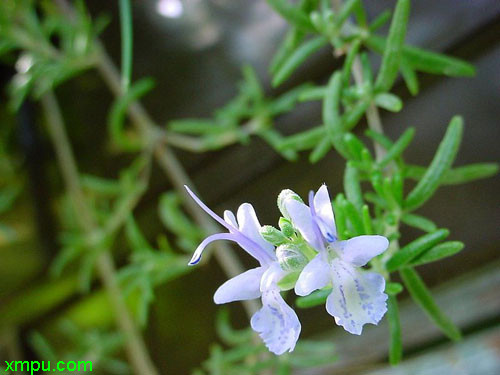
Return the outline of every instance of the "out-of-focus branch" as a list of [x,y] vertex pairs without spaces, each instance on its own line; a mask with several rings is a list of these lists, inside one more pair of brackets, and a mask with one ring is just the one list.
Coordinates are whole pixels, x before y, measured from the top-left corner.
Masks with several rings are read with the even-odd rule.
[[[218,228],[199,208],[193,200],[189,198],[183,186],[188,184],[192,190],[196,192],[196,188],[172,150],[164,142],[169,143],[169,138],[165,136],[163,129],[156,125],[144,108],[138,101],[133,101],[128,108],[128,113],[134,124],[143,137],[149,142],[154,143],[154,154],[159,164],[172,183],[174,187],[181,197],[187,210],[201,228],[208,232],[216,232]],[[123,95],[123,90],[119,73],[104,47],[100,42],[96,40],[97,51],[96,66],[103,79],[115,96],[119,97]],[[228,245],[219,242],[214,253],[216,259],[228,277],[233,277],[245,271],[238,258],[233,254],[231,249]],[[254,300],[242,302],[249,318],[259,309],[259,304]],[[74,12],[70,5],[64,0],[55,0],[62,11],[70,17],[74,16]]]
[[[52,92],[48,92],[42,97],[41,102],[45,113],[48,131],[55,150],[60,168],[71,199],[80,225],[85,232],[90,235],[97,229],[90,210],[86,204],[81,186],[77,167],[65,129],[62,115],[56,99]],[[139,374],[154,375],[158,374],[150,358],[142,338],[125,304],[116,276],[116,271],[112,257],[106,249],[100,249],[100,255],[97,260],[97,269],[99,277],[106,290],[114,311],[117,325],[124,335],[127,354],[135,373]]]
[[[162,138],[168,136],[159,129],[139,102],[132,102],[128,109],[128,112],[134,124],[144,137],[148,137],[149,142],[156,142],[154,149],[155,156],[159,164],[172,183],[174,187],[182,198],[186,208],[190,214],[203,229],[208,232],[217,232],[217,227],[211,220],[197,205],[193,200],[189,198],[183,186],[188,185],[193,191],[197,191],[194,185],[174,153],[167,145],[161,142]],[[97,64],[97,68],[104,80],[116,96],[121,96],[123,93],[118,72],[115,66],[101,45],[100,44]],[[244,269],[237,257],[233,254],[231,248],[223,243],[218,243],[214,255],[224,271],[230,278],[244,272]],[[250,317],[260,307],[254,299],[250,301],[243,301],[246,312]],[[163,137],[156,138],[158,134],[163,134]]]

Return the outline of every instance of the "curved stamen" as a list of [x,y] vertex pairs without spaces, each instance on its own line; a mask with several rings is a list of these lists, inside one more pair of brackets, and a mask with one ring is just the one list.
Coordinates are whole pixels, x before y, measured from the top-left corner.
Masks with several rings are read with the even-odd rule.
[[[218,234],[221,236],[227,236],[213,239],[207,242],[206,241],[218,235],[213,235],[206,238],[198,247],[189,265],[193,265],[199,262],[204,248],[207,244],[217,239],[224,239],[233,241],[239,244],[252,256],[262,264],[266,264],[274,260],[270,254],[258,244],[238,229],[224,220],[214,212],[200,200],[188,186],[184,185],[187,191],[190,195],[200,207],[219,223],[227,229],[229,230],[230,234]],[[203,248],[200,245],[205,244]]]

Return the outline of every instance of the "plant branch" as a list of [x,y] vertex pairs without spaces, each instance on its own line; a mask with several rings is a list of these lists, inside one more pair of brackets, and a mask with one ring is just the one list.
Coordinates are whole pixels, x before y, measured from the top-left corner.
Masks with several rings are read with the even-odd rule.
[[[47,126],[50,137],[56,152],[58,161],[63,177],[76,212],[78,212],[77,218],[84,232],[90,235],[97,229],[90,210],[85,203],[85,198],[82,191],[77,167],[66,132],[60,108],[53,93],[49,91],[40,99],[45,113]],[[125,348],[135,373],[149,375],[154,375],[158,374],[149,356],[142,338],[125,304],[116,276],[116,271],[112,257],[106,249],[99,249],[100,254],[96,263],[99,277],[107,292],[114,310],[116,322],[125,337]]]
[[[143,136],[147,136],[150,142],[157,142],[154,148],[154,152],[157,162],[171,181],[176,190],[181,197],[186,208],[190,214],[201,228],[210,233],[216,232],[218,228],[202,211],[193,200],[189,198],[183,186],[188,184],[192,190],[196,192],[196,188],[172,150],[166,144],[159,142],[154,136],[161,131],[148,114],[139,102],[135,101],[129,105],[128,112],[134,124]],[[117,97],[123,95],[123,91],[121,86],[119,73],[102,45],[98,44],[99,51],[97,61],[97,68],[106,83]],[[214,255],[221,267],[228,277],[233,277],[243,272],[244,269],[239,260],[233,253],[231,248],[227,245],[223,243],[218,243]],[[248,316],[251,317],[259,308],[259,304],[254,300],[242,301]]]

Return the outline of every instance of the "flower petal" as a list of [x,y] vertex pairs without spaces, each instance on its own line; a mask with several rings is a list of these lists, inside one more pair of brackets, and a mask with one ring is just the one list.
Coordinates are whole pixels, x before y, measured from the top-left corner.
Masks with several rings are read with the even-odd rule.
[[194,265],[198,263],[201,259],[202,258],[202,254],[207,245],[214,241],[219,240],[225,240],[236,241],[235,236],[234,234],[230,233],[218,233],[220,234],[215,234],[210,236],[206,238],[199,244],[192,257],[188,265]]
[[344,261],[358,267],[363,266],[374,257],[384,252],[389,247],[389,242],[387,238],[379,235],[363,235],[344,241],[336,242],[333,246],[334,249],[342,259]]
[[334,216],[331,200],[326,185],[322,185],[315,194],[313,199],[315,211],[317,216],[317,223],[320,230],[325,239],[329,242],[333,242],[337,239],[337,235]]
[[287,351],[293,351],[301,330],[301,326],[297,316],[293,309],[288,306],[281,296],[278,290],[266,290],[262,295],[262,299],[263,307],[252,316],[251,321],[251,325],[253,330],[257,331],[268,349],[276,355],[280,355]]
[[275,258],[274,251],[274,246],[268,242],[261,236],[260,231],[261,226],[258,219],[255,211],[252,205],[248,203],[242,203],[238,209],[237,214],[237,221],[239,225],[239,230],[246,236],[256,243],[263,249],[269,253],[271,257]]
[[385,285],[385,281],[382,275],[355,269],[353,266],[337,258],[331,264],[331,271],[333,286],[332,293],[327,297],[326,308],[328,313],[334,317],[336,324],[343,326],[345,330],[353,334],[360,335],[364,324],[368,323],[377,324],[383,316],[387,310],[386,301],[388,296],[384,293]]
[[264,267],[257,267],[240,274],[228,280],[218,288],[214,296],[214,302],[217,304],[229,303],[229,302],[253,299],[257,298],[261,296],[260,287],[260,282],[265,269]]
[[305,240],[312,246],[317,249],[321,248],[321,244],[318,239],[315,231],[314,224],[311,213],[310,208],[306,205],[293,199],[291,199],[286,201],[285,205],[293,225],[300,233]]
[[235,215],[231,211],[227,210],[225,210],[224,213],[224,221],[236,228],[238,228],[238,226]]
[[324,258],[324,254],[320,253],[304,267],[295,285],[295,293],[300,296],[304,296],[308,295],[315,290],[320,289],[327,285],[330,281],[330,269],[329,265]]
[[262,276],[260,284],[260,289],[262,292],[274,289],[279,291],[279,287],[277,285],[278,281],[284,277],[286,273],[279,265],[278,261],[274,261],[276,262],[272,262]]

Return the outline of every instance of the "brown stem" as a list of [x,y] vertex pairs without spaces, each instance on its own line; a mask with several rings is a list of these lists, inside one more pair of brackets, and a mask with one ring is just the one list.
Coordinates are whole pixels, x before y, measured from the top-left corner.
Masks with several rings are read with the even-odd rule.
[[[66,132],[60,108],[54,95],[50,91],[42,96],[41,101],[45,113],[48,132],[56,152],[57,158],[63,177],[76,212],[78,212],[77,219],[84,232],[90,235],[97,229],[90,210],[86,204],[84,195],[80,185],[80,181],[76,163]],[[115,267],[111,256],[107,249],[99,249],[100,254],[96,264],[99,277],[106,290],[112,306],[117,325],[125,337],[125,348],[135,373],[139,374],[154,375],[158,374],[149,356],[142,338],[126,306],[117,280]]]

